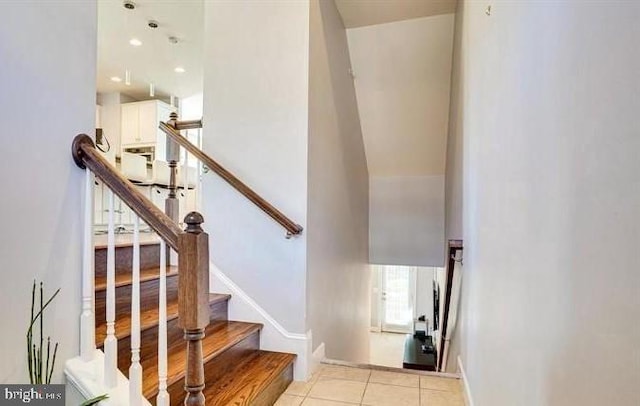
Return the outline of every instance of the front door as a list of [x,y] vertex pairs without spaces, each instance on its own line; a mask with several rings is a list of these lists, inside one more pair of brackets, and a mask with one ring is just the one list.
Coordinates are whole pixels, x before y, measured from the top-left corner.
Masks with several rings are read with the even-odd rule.
[[397,266],[383,266],[382,271],[382,330],[389,332],[407,333],[412,332],[413,324],[415,301],[415,294],[416,272],[415,267]]

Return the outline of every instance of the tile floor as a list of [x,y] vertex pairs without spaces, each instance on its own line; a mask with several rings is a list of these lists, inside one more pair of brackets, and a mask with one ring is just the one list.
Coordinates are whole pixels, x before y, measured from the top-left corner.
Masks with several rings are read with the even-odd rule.
[[275,404],[277,406],[339,406],[358,405],[381,406],[464,406],[461,382],[457,379],[354,368],[330,365],[323,365],[309,382],[293,382]]

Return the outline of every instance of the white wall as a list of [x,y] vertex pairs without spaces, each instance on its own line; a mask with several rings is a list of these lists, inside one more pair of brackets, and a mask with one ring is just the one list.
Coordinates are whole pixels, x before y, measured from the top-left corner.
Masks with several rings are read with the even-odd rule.
[[313,349],[324,343],[327,357],[356,362],[368,362],[369,302],[370,271],[368,264],[368,174],[356,99],[352,78],[349,73],[350,61],[346,33],[339,14],[333,2],[312,0],[310,20],[309,127],[308,169],[307,278],[308,328],[313,330]]
[[454,14],[447,14],[349,29],[348,37],[355,78],[355,84],[370,175],[374,177],[383,176],[419,176],[444,174],[449,102]]
[[0,383],[28,383],[25,349],[25,336],[29,321],[31,287],[34,279],[43,280],[49,295],[57,288],[63,289],[46,313],[44,330],[56,341],[60,342],[54,382],[61,383],[63,362],[79,353],[79,334],[82,215],[80,215],[84,172],[73,163],[70,150],[73,138],[79,133],[93,134],[95,121],[96,8],[94,2],[71,3],[63,2],[4,2],[2,6],[3,22],[0,26],[0,58],[2,65],[0,107],[5,117],[1,132],[3,169],[0,173],[0,182],[3,186],[1,203],[3,232],[0,238],[0,261],[4,282],[0,288],[0,307],[2,311],[2,344],[0,348]]
[[[465,61],[462,59],[461,46],[462,11],[456,14],[452,74],[449,125],[448,129],[446,163],[445,184],[445,241],[463,239],[463,143],[462,135],[463,129],[464,104],[462,102],[464,95],[464,84],[460,79],[464,72]],[[461,293],[458,309],[458,317],[456,327],[450,340],[447,365],[447,372],[454,372],[458,369],[457,358],[461,350],[462,339],[466,325],[464,308],[466,308],[467,296]],[[464,267],[462,267],[462,289],[464,289]]]
[[640,4],[626,1],[592,2],[571,1],[550,3],[493,2],[491,16],[485,14],[486,4],[467,1],[460,3],[461,20],[457,32],[461,39],[456,65],[457,96],[456,135],[463,143],[463,228],[464,244],[463,309],[465,319],[461,354],[475,405],[570,406],[574,405],[640,405],[640,322],[640,276],[638,272],[640,232],[640,124],[639,37]]
[[121,98],[121,94],[117,92],[113,92],[109,93],[97,93],[97,102],[101,107],[101,124],[104,134],[107,138],[111,146],[111,152],[115,152],[115,156],[120,156],[121,148],[121,105],[124,101]]
[[370,262],[379,264],[426,266],[443,266],[444,242],[444,175],[434,176],[387,177],[372,177],[370,181]]
[[[428,321],[430,330],[434,328],[433,311],[433,291],[434,271],[438,268],[428,267],[417,267],[416,272],[416,305],[415,314],[416,318],[421,315],[425,315]],[[418,326],[419,329],[423,328],[423,324],[421,322]]]
[[444,239],[444,181],[454,18],[453,13],[349,29],[348,36],[355,76],[355,84],[371,181],[370,202],[370,259],[372,263],[430,266],[442,266]]
[[203,93],[199,93],[194,95],[180,99],[180,120],[192,120],[201,119],[203,115],[203,101],[204,97]]
[[[307,155],[308,109],[309,1],[284,2],[276,1],[205,2],[204,109],[204,127],[203,149],[297,223],[306,226],[307,197]],[[204,229],[210,234],[212,261],[228,276],[287,329],[295,333],[305,333],[305,316],[306,234],[289,240],[285,239],[285,230],[233,189],[213,174],[207,174],[203,186]]]
[[381,329],[381,307],[382,279],[381,265],[370,265],[371,273],[371,306],[370,327],[375,331]]
[[445,241],[455,239],[460,240],[463,236],[462,214],[463,208],[463,177],[462,173],[463,167],[462,117],[464,116],[464,106],[462,102],[464,95],[464,85],[459,79],[464,73],[464,66],[466,62],[462,59],[461,48],[462,37],[460,31],[462,22],[460,13],[455,14],[455,24],[456,28],[453,45],[453,55],[452,76],[450,94],[450,100],[449,119],[446,149],[445,182]]

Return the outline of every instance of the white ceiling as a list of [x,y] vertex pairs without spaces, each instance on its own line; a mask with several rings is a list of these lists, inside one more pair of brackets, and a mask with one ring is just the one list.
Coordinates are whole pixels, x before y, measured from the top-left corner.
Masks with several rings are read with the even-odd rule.
[[[137,99],[149,98],[149,83],[154,83],[157,98],[173,94],[179,97],[187,97],[202,91],[202,65],[204,26],[202,0],[134,0],[137,7],[133,10],[124,9],[122,0],[99,0],[98,5],[98,33],[97,88],[99,92],[120,92]],[[131,70],[131,85],[127,86],[124,82],[126,69]],[[142,45],[136,48],[128,43],[132,37],[142,41]],[[148,27],[148,20],[157,20],[160,27],[153,29]],[[171,35],[180,39],[177,44],[170,43],[168,39]],[[186,73],[177,73],[173,70],[180,65],[185,69]],[[122,82],[116,83],[109,79],[114,76],[122,77]]]
[[397,21],[455,12],[457,0],[335,0],[336,5],[341,15],[346,28],[351,28]]

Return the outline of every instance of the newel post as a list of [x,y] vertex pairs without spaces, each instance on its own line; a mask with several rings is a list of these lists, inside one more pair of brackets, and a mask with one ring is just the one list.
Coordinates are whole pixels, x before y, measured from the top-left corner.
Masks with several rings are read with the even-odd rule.
[[187,367],[185,379],[185,388],[186,394],[184,405],[191,406],[205,406],[205,400],[203,390],[205,385],[202,346],[204,331],[210,321],[208,300],[209,294],[209,253],[208,234],[202,230],[201,225],[204,221],[202,215],[196,212],[191,212],[185,218],[186,227],[185,232],[179,236],[178,244],[179,248],[179,318],[180,324],[184,331],[184,337],[187,342]]

